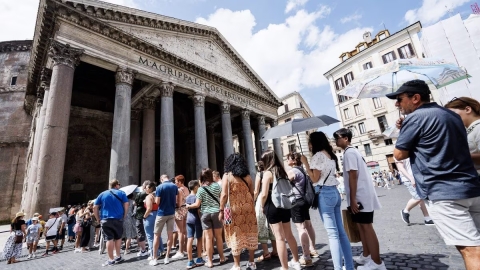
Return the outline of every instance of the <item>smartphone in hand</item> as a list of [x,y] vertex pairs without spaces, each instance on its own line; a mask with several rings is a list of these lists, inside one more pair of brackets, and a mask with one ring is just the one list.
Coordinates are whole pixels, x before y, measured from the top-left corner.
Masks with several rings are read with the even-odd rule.
[[[363,210],[364,208],[361,202],[358,202],[357,204],[358,210]],[[352,213],[350,205],[349,207],[348,205],[347,210],[351,213]]]

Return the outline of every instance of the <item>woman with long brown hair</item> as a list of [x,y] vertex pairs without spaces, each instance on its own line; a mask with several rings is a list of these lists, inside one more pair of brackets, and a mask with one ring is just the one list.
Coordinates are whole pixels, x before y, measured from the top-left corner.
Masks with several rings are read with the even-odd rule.
[[22,252],[23,237],[25,236],[26,232],[26,224],[24,220],[25,213],[21,212],[18,212],[15,218],[11,221],[10,235],[6,243],[3,251],[3,255],[6,260],[7,258],[7,264],[15,263],[17,262],[16,257],[20,256]]
[[185,179],[183,175],[177,175],[175,178],[175,183],[178,188],[178,193],[180,204],[175,210],[175,221],[177,229],[178,237],[179,247],[176,254],[171,259],[181,259],[185,257],[184,253],[186,253],[186,240],[187,242],[186,233],[186,216],[188,211],[186,208],[186,202],[185,200],[189,193],[188,188],[184,186]]
[[[268,223],[270,224],[277,240],[276,244],[280,261],[282,266],[282,270],[290,267],[298,270],[301,269],[298,253],[297,243],[292,233],[290,220],[291,214],[289,209],[285,209],[277,208],[272,201],[271,196],[274,180],[280,178],[287,179],[287,174],[284,169],[282,164],[272,150],[269,150],[262,154],[261,160],[265,166],[265,170],[262,181],[262,190],[259,198],[264,206],[264,212],[266,215]],[[293,259],[288,262],[287,248],[284,239],[286,239],[292,253]]]
[[464,125],[467,130],[467,136],[470,153],[476,169],[480,174],[480,104],[477,100],[467,97],[462,97],[458,98],[454,98],[444,106],[447,108],[458,114],[461,118]]

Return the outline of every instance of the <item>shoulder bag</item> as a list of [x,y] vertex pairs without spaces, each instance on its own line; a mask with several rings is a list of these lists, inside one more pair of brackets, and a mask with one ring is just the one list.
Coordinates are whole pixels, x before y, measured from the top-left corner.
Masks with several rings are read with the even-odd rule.
[[117,198],[120,203],[121,203],[122,213],[122,220],[124,215],[125,214],[124,211],[124,204],[122,200],[117,196],[119,195],[117,195],[111,190],[109,190],[112,195]]

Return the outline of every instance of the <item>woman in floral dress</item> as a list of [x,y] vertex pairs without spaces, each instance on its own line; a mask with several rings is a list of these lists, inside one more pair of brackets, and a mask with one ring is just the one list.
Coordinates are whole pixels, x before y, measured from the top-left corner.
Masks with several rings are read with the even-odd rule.
[[228,201],[231,209],[231,224],[224,224],[226,243],[231,250],[234,258],[234,265],[231,270],[240,269],[240,254],[243,248],[249,249],[249,261],[246,268],[256,269],[254,258],[254,253],[258,246],[258,233],[257,222],[255,213],[253,196],[254,190],[253,182],[251,178],[244,158],[239,154],[231,154],[225,161],[225,174],[222,183],[222,191],[220,199],[220,219],[224,220],[224,210]]

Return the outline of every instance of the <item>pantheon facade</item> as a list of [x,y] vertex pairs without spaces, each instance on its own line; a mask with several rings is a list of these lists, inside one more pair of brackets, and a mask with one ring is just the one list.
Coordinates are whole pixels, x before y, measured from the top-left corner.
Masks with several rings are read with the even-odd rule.
[[[4,70],[0,77],[2,84],[12,84],[14,75],[17,88],[7,85],[11,91],[0,92],[1,103],[13,102],[1,96],[16,93],[17,101],[21,94],[21,110],[0,111],[0,120],[4,120],[25,138],[10,144],[0,142],[2,162],[0,168],[0,184],[10,187],[0,195],[4,215],[0,219],[7,219],[18,210],[24,210],[29,215],[35,212],[47,213],[49,208],[94,198],[107,187],[110,179],[118,178],[123,185],[138,184],[145,180],[157,180],[162,173],[172,176],[183,174],[188,180],[197,178],[202,168],[209,167],[223,172],[223,159],[234,152],[233,140],[239,140],[240,152],[246,157],[251,174],[255,175],[255,164],[268,144],[258,141],[268,127],[276,124],[278,107],[282,104],[277,96],[215,28],[173,18],[93,0],[40,0],[33,41],[11,42],[0,43],[0,58]],[[22,117],[20,122],[7,121],[14,111]],[[12,135],[0,130],[0,139],[13,141]],[[281,155],[280,143],[276,140],[273,145],[277,155]],[[5,155],[16,156],[16,166],[6,159]],[[28,53],[14,60],[8,58],[19,52]]]

